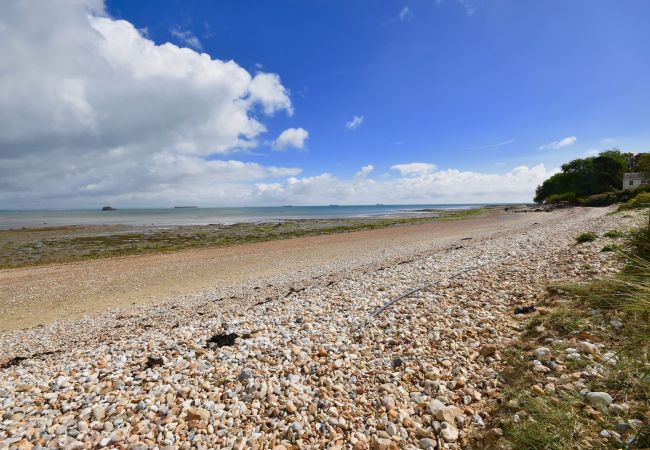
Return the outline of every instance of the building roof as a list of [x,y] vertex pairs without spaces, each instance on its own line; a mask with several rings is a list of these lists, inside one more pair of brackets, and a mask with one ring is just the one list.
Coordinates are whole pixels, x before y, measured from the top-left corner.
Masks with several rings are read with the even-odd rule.
[[624,173],[624,179],[625,181],[634,180],[643,180],[646,178],[646,174],[642,172],[632,172],[628,173]]

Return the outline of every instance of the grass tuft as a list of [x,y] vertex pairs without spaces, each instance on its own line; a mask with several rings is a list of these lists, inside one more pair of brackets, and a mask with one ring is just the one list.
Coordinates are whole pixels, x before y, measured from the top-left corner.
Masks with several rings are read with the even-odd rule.
[[616,238],[621,238],[625,236],[625,235],[626,234],[619,230],[610,230],[604,233],[604,237],[618,239]]
[[576,242],[579,243],[583,243],[595,241],[597,239],[597,235],[595,233],[591,232],[586,232],[581,234],[576,237]]

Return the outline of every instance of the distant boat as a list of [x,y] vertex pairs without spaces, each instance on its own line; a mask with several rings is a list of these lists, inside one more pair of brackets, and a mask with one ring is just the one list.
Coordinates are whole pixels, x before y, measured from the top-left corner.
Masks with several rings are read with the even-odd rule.
[[116,209],[110,206],[104,206],[102,209],[102,211],[115,211]]
[[293,205],[283,205],[283,207],[288,208],[289,207],[293,207]]
[[337,207],[340,205],[336,204],[331,204],[328,206],[333,207]]
[[194,208],[198,208],[198,206],[174,206],[175,209],[179,209]]
[[384,206],[384,204],[382,203],[377,203],[376,206]]

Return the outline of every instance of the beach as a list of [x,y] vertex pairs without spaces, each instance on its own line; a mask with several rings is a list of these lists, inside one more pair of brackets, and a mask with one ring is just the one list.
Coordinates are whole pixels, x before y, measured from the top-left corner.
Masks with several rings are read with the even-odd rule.
[[[182,295],[191,295],[217,289],[230,289],[236,286],[262,287],[285,284],[284,278],[303,282],[317,276],[342,273],[375,263],[387,263],[396,258],[409,257],[420,252],[443,248],[453,242],[522,229],[555,217],[555,213],[525,214],[506,213],[500,207],[465,220],[439,221],[369,230],[226,246],[113,258],[103,258],[84,261],[0,270],[0,331],[33,327],[64,319],[79,319],[86,315],[117,308],[157,303]],[[108,231],[120,233],[124,229],[112,227]],[[79,233],[90,233],[85,226]],[[196,228],[190,227],[189,232],[197,233]],[[179,230],[172,240],[178,240]]]
[[[111,445],[132,448],[277,448],[321,447],[356,448],[464,448],[489,419],[488,406],[500,395],[500,354],[523,329],[513,308],[535,304],[546,295],[546,284],[556,280],[578,280],[617,272],[617,258],[592,242],[576,249],[575,236],[584,231],[600,232],[639,224],[638,216],[608,215],[612,208],[572,208],[543,212],[496,211],[464,219],[223,247],[1,270],[0,401],[0,449],[29,442],[45,447],[80,448]],[[371,317],[381,306],[409,290],[437,282]]]

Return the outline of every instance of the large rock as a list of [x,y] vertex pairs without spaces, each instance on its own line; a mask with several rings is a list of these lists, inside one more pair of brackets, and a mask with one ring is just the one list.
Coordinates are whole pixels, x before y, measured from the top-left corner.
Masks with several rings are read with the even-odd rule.
[[429,402],[428,407],[429,410],[436,420],[450,423],[454,423],[456,417],[462,413],[462,411],[460,408],[453,406],[447,406],[438,400],[434,399]]
[[613,402],[613,398],[609,394],[605,392],[590,392],[585,396],[590,404],[595,407],[606,408]]
[[448,443],[452,443],[457,441],[459,436],[459,432],[456,427],[447,423],[442,424],[443,427],[440,434],[443,439]]
[[209,420],[211,415],[209,411],[205,409],[195,407],[191,407],[186,410],[187,419],[188,421],[193,420]]

